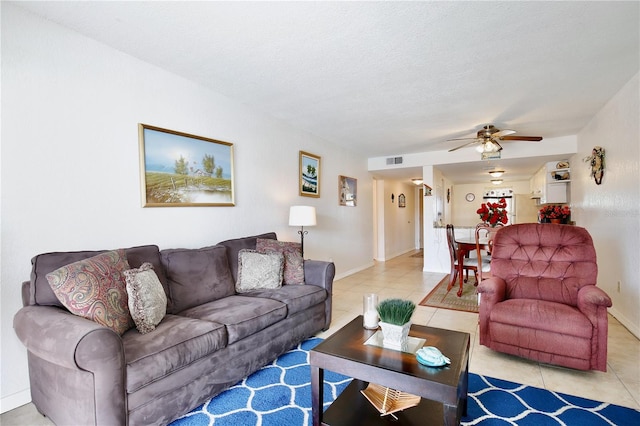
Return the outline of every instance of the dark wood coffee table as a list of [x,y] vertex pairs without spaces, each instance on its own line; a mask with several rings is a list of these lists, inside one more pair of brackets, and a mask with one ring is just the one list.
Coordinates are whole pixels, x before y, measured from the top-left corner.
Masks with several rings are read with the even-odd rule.
[[[467,333],[416,325],[412,325],[409,336],[426,339],[425,346],[435,346],[451,360],[451,365],[439,368],[429,367],[419,364],[413,354],[363,344],[377,331],[363,329],[363,317],[359,316],[310,351],[313,425],[368,425],[389,423],[388,416],[381,417],[379,413],[359,391],[371,382],[423,397],[419,405],[397,413],[398,425],[428,425],[432,424],[459,425],[461,417],[467,413],[468,366],[470,337]],[[352,382],[324,414],[322,407],[325,369],[358,379]]]

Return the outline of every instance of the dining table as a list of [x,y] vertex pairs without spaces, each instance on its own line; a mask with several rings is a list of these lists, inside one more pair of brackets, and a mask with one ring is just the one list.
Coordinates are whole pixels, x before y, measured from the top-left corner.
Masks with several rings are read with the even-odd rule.
[[[469,256],[469,252],[476,250],[476,238],[462,237],[464,238],[456,238],[455,243],[457,250],[457,274],[459,281],[459,289],[457,293],[458,298],[462,296],[464,280],[463,277],[464,264],[463,259]],[[489,247],[489,239],[485,237],[478,239],[477,246],[482,250],[487,250]],[[477,280],[478,273],[476,270],[476,282]],[[453,286],[454,282],[450,284]]]

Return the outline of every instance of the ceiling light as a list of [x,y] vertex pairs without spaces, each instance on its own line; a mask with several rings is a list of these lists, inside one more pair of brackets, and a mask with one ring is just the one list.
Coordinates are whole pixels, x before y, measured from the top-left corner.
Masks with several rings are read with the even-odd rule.
[[492,184],[497,185],[504,183],[502,179],[492,179],[491,182]]
[[489,173],[492,177],[497,178],[501,177],[504,173],[504,171],[502,170],[492,170],[494,171],[490,171]]
[[414,184],[418,186],[422,184],[423,182],[423,180],[419,178],[413,178],[415,179],[411,179]]
[[476,147],[476,150],[481,153],[492,153],[497,152],[501,149],[499,145],[495,143],[490,140],[486,140],[486,141]]

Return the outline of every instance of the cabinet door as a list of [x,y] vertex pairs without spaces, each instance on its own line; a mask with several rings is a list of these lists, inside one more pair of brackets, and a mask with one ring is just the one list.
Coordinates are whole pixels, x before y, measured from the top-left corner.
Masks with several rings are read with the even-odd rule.
[[566,203],[567,199],[566,183],[560,183],[556,184],[547,184],[546,188],[546,192],[545,203]]

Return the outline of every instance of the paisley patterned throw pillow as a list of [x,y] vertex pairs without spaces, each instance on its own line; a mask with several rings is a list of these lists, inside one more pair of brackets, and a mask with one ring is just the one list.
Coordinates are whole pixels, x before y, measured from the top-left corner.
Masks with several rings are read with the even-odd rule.
[[256,250],[261,253],[282,253],[285,259],[283,277],[283,284],[304,284],[304,274],[303,259],[301,253],[301,244],[294,242],[286,242],[270,239],[257,239],[256,246]]
[[151,263],[145,262],[137,269],[131,269],[124,272],[126,280],[126,288],[128,296],[128,304],[131,315],[139,332],[145,334],[154,330],[166,314],[167,298],[164,290],[155,272]]
[[238,255],[238,280],[236,284],[236,292],[242,293],[258,289],[273,289],[280,288],[282,284],[284,257],[281,253],[274,253],[262,254],[254,250],[242,249]]
[[53,291],[63,305],[74,314],[89,319],[112,329],[120,335],[132,327],[134,323],[129,311],[124,272],[130,269],[124,249],[120,249],[99,254],[93,257],[64,266],[46,275],[47,280]]

